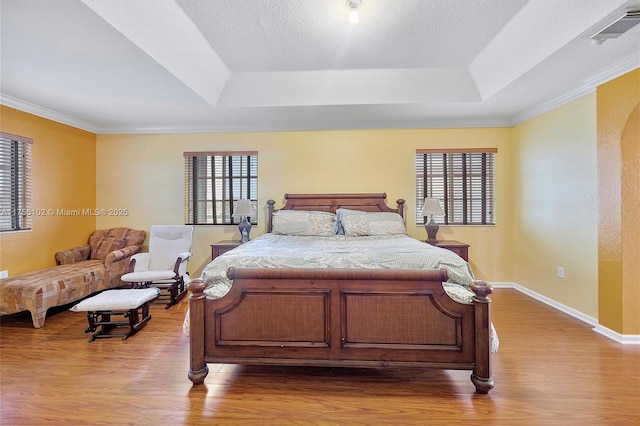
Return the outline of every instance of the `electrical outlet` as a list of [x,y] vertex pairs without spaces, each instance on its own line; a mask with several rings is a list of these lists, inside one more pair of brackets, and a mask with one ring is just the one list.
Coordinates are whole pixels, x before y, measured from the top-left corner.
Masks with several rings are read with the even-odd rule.
[[4,278],[8,278],[8,270],[3,270],[5,271],[0,271],[0,279]]
[[564,277],[564,267],[558,266],[557,269],[557,277],[563,279]]

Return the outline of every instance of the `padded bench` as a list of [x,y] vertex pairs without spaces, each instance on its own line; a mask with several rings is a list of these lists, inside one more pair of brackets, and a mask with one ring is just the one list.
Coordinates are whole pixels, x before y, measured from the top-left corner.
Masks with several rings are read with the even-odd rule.
[[[160,290],[156,288],[146,288],[142,289],[131,289],[109,290],[88,298],[69,309],[75,312],[86,311],[89,326],[84,333],[95,332],[88,340],[91,342],[98,338],[122,337],[124,341],[138,332],[151,318],[149,307],[150,302],[158,297]],[[128,326],[128,331],[123,334],[114,334],[110,332],[117,326]],[[113,321],[112,316],[122,316],[128,321]]]
[[43,328],[48,309],[54,307],[73,302],[108,288],[108,280],[103,260],[89,260],[81,263],[73,263],[30,272],[0,280],[0,314],[11,314],[27,310],[31,313],[34,328]]

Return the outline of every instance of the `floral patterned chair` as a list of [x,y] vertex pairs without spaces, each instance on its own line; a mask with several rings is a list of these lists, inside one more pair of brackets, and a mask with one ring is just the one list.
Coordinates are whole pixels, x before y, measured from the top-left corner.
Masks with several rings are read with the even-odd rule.
[[31,312],[34,328],[43,328],[47,311],[51,307],[64,305],[76,301],[105,289],[122,286],[121,276],[127,271],[131,256],[140,251],[146,237],[145,231],[126,228],[112,228],[107,230],[96,230],[90,236],[87,244],[56,253],[55,258],[58,266],[26,273],[0,280],[0,315],[16,313],[27,310]]

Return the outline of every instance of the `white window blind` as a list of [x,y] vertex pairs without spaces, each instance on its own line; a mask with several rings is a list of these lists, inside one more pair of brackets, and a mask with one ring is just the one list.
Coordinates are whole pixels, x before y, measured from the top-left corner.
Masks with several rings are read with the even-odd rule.
[[496,224],[495,205],[495,156],[497,149],[454,150],[416,150],[416,221],[418,225],[424,225],[424,218],[420,215],[425,198],[434,198],[439,199],[444,212],[444,216],[434,216],[434,220],[440,224],[461,225],[492,225]]
[[32,223],[31,194],[31,155],[32,139],[7,133],[0,132],[0,232],[24,230],[31,230]]
[[[251,200],[255,211],[257,212],[258,164],[258,152],[185,152],[185,223],[196,225],[237,224],[241,219],[232,216],[236,202],[240,199],[246,199]],[[253,224],[257,224],[257,217],[247,218]]]

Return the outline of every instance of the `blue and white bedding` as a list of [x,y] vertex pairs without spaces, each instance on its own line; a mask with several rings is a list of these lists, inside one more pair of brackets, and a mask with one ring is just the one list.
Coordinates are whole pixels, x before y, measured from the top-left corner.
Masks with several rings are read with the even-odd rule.
[[309,236],[264,234],[216,258],[203,270],[202,277],[208,284],[205,294],[210,298],[220,298],[228,292],[232,284],[226,275],[227,268],[232,267],[293,268],[428,269],[446,268],[450,279],[444,284],[446,292],[455,300],[462,303],[471,303],[473,294],[468,287],[475,279],[468,263],[451,251],[430,245],[412,238],[405,234],[385,235],[373,235],[353,237],[343,235]]
[[[219,256],[206,266],[201,277],[208,283],[205,293],[208,298],[215,299],[223,297],[230,290],[232,283],[225,273],[229,267],[297,268],[349,268],[382,269],[447,269],[449,280],[442,285],[447,294],[454,300],[460,303],[472,303],[473,293],[468,287],[474,280],[473,273],[467,262],[451,251],[416,240],[403,233],[379,235],[352,236],[329,234],[322,236],[296,235],[282,235],[270,233],[260,236],[238,247]],[[496,353],[499,343],[498,337],[491,323],[491,351]],[[184,325],[185,334],[189,334],[188,315]]]

